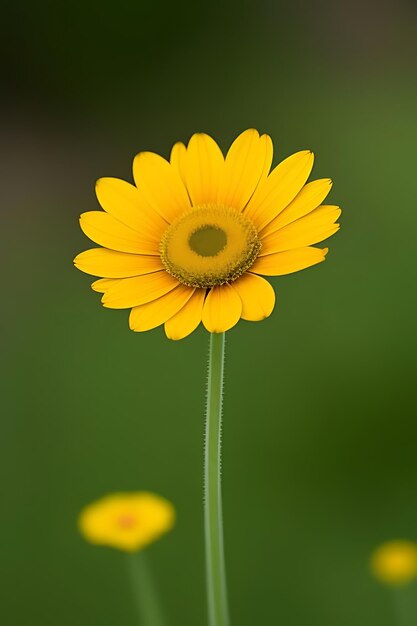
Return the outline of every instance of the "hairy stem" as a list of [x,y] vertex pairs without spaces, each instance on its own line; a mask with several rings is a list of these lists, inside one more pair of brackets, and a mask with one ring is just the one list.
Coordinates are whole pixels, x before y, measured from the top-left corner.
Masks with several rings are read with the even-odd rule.
[[205,528],[206,568],[209,626],[229,626],[229,618],[226,584],[224,552],[221,490],[221,423],[224,367],[225,333],[211,333],[210,338],[210,346],[208,370],[204,465],[204,482],[205,506],[204,510]]

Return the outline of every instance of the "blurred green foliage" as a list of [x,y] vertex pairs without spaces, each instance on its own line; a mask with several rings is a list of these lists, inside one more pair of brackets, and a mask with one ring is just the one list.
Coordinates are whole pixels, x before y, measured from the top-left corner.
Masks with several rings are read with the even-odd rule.
[[[84,544],[74,524],[81,506],[113,490],[148,489],[160,493],[175,502],[179,515],[176,530],[149,550],[172,625],[193,626],[205,624],[202,510],[202,447],[205,374],[208,336],[202,329],[181,343],[168,342],[160,329],[140,335],[128,331],[127,312],[103,310],[88,278],[71,268],[72,256],[91,245],[77,228],[80,212],[95,208],[94,179],[107,174],[130,179],[134,153],[147,148],[167,155],[173,142],[200,130],[212,133],[224,148],[240,130],[252,126],[272,135],[278,160],[299,149],[310,148],[316,152],[315,178],[331,176],[335,184],[329,200],[343,207],[342,230],[331,241],[327,263],[294,275],[272,280],[278,296],[274,316],[259,324],[241,323],[227,337],[223,468],[226,552],[233,624],[284,624],[288,626],[389,626],[394,625],[390,594],[369,577],[368,556],[377,543],[392,538],[417,539],[416,348],[415,236],[417,222],[415,42],[410,34],[417,21],[412,5],[330,4],[283,6],[271,2],[214,4],[154,2],[75,2],[65,4],[48,2],[8,6],[3,58],[7,64],[7,96],[1,110],[5,129],[3,263],[2,431],[0,453],[2,468],[2,622],[19,626],[136,624],[122,554]],[[417,618],[417,594],[409,603]]]

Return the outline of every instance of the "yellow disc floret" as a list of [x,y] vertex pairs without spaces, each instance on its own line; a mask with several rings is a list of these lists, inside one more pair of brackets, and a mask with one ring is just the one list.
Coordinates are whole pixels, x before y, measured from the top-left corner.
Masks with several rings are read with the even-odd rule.
[[234,281],[247,271],[254,262],[260,251],[261,243],[256,230],[252,223],[239,212],[226,207],[207,205],[192,208],[175,220],[164,233],[160,247],[161,259],[168,273],[187,286],[205,288],[212,287]]

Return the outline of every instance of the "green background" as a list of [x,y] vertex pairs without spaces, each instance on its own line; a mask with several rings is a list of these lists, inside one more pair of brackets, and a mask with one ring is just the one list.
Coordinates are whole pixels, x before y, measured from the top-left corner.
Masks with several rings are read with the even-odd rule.
[[[139,335],[129,332],[126,311],[103,310],[87,276],[73,269],[71,258],[91,245],[78,228],[79,213],[97,208],[93,182],[102,175],[131,179],[131,160],[139,150],[152,150],[167,156],[173,143],[198,131],[210,132],[225,150],[236,134],[251,126],[273,136],[276,162],[298,150],[310,148],[317,154],[313,178],[331,177],[335,183],[329,199],[344,209],[341,232],[331,239],[327,263],[272,281],[278,297],[275,313],[263,323],[242,322],[227,335],[223,476],[226,554],[233,625],[338,626],[394,626],[394,594],[373,580],[368,569],[369,554],[382,541],[399,538],[417,540],[417,486],[415,233],[417,228],[416,9],[412,3],[367,2],[259,3],[82,2],[15,3],[6,14],[1,58],[5,65],[5,96],[1,105],[4,153],[2,161],[2,404],[0,447],[1,477],[1,622],[6,626],[128,626],[137,623],[126,579],[125,555],[86,544],[77,533],[76,518],[82,506],[111,491],[146,489],[162,494],[176,503],[177,528],[148,550],[172,626],[202,626],[206,623],[202,513],[202,461],[204,393],[208,336],[202,328],[182,342],[168,342],[161,329]],[[417,623],[417,592],[413,585],[399,594],[411,624]]]

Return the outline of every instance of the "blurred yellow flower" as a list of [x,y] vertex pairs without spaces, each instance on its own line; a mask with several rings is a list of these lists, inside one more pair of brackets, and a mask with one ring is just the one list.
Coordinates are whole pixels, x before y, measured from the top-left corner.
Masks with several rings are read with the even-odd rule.
[[300,151],[287,158],[270,171],[273,154],[272,139],[250,128],[237,137],[224,157],[217,143],[208,135],[199,133],[192,136],[187,146],[179,142],[174,145],[169,162],[155,153],[144,152],[137,155],[133,163],[135,186],[117,178],[101,178],[96,185],[97,199],[104,210],[82,213],[80,220],[81,229],[93,241],[103,247],[90,249],[78,255],[73,261],[78,269],[101,278],[92,284],[94,290],[103,293],[102,302],[105,307],[131,310],[129,321],[132,331],[145,331],[164,324],[166,335],[172,339],[181,339],[192,333],[201,321],[209,332],[220,333],[231,328],[241,319],[259,321],[269,316],[274,308],[275,294],[271,284],[261,276],[278,276],[292,273],[324,261],[328,249],[313,247],[339,230],[337,220],[342,210],[336,206],[322,204],[332,186],[330,179],[315,180],[306,184],[315,160],[310,150]]
[[407,583],[417,576],[417,544],[409,541],[399,540],[384,543],[373,552],[371,559],[371,567],[375,577],[384,583],[394,585],[401,585]]
[[175,511],[173,505],[165,499],[155,494],[146,492],[134,492],[132,493],[118,493],[109,495],[85,507],[80,514],[78,522],[80,531],[86,540],[92,543],[110,546],[129,552],[134,552],[140,550],[157,539],[172,528],[175,520]]

